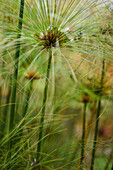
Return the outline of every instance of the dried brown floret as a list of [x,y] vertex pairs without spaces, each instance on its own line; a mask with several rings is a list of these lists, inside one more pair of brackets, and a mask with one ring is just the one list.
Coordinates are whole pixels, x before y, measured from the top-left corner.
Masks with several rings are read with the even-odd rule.
[[33,71],[34,72],[28,72],[26,76],[24,76],[28,79],[32,79],[37,80],[41,78],[42,78],[38,73]]

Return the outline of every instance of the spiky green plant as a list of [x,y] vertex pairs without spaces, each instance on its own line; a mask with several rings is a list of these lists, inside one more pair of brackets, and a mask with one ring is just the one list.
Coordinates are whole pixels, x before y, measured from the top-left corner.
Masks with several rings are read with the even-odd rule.
[[[23,37],[24,41],[27,45],[32,47],[30,51],[30,53],[34,50],[40,51],[39,52],[31,64],[30,67],[32,66],[34,62],[37,62],[37,58],[41,57],[42,52],[45,51],[49,51],[49,55],[47,71],[46,76],[44,92],[43,97],[43,101],[41,117],[40,123],[39,134],[37,152],[37,162],[39,165],[40,156],[42,141],[42,137],[44,121],[44,117],[45,113],[47,96],[48,87],[48,83],[50,68],[53,50],[66,47],[69,48],[73,47],[77,50],[81,51],[81,45],[78,43],[82,43],[81,39],[82,37],[83,36],[79,37],[79,35],[81,30],[81,28],[84,33],[86,29],[87,26],[88,29],[88,23],[87,25],[83,31],[83,29],[81,25],[88,20],[88,16],[90,16],[90,13],[86,14],[86,9],[89,7],[87,6],[85,10],[84,9],[81,5],[79,6],[81,2],[81,1],[76,2],[74,1],[70,1],[66,3],[62,1],[55,2],[57,1],[50,1],[46,0],[48,1],[38,1],[40,2],[35,1],[32,6],[33,7],[30,7],[28,2],[25,13],[26,17],[27,16],[24,21],[23,21],[26,26],[24,26],[23,33]],[[61,52],[59,49],[61,55],[66,61],[71,69],[74,80],[76,80],[74,73],[68,61],[65,57]],[[77,19],[79,16],[78,24],[77,22],[77,25],[75,21],[77,16]],[[82,13],[82,17],[81,15],[82,11],[84,14],[84,18]],[[93,3],[92,3],[88,5],[93,6]],[[59,13],[59,9],[60,7],[60,11]],[[62,23],[62,19],[64,20]],[[73,9],[73,14],[72,12]]]

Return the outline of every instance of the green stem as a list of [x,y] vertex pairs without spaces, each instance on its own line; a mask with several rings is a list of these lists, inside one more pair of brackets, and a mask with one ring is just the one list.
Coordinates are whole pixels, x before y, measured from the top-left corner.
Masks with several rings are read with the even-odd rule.
[[41,149],[42,139],[43,128],[44,120],[45,111],[47,98],[48,83],[50,70],[52,55],[52,47],[50,47],[49,52],[49,58],[48,62],[47,73],[45,83],[44,93],[43,100],[43,105],[41,117],[40,123],[39,134],[39,141],[37,147],[37,163],[39,163]]
[[3,115],[4,116],[3,119],[3,123],[1,127],[1,128],[3,131],[1,138],[3,138],[5,130],[7,119],[7,117],[9,105],[11,92],[11,86],[12,74],[10,77],[10,84],[8,93],[6,101],[6,104]]
[[[31,95],[32,90],[33,80],[31,80],[30,83],[30,87],[27,92],[27,97],[24,110],[23,113],[23,119],[25,117],[28,109],[29,104],[29,100]],[[20,130],[19,135],[21,140],[21,138],[23,129],[22,126],[24,125],[24,121],[20,127]]]
[[32,90],[33,80],[31,80],[30,83],[30,88],[28,89],[26,102],[23,114],[23,117],[25,117],[28,109],[29,104],[29,100],[31,95]]
[[[19,61],[20,49],[20,41],[22,26],[23,13],[24,9],[24,0],[21,0],[20,7],[19,18],[18,31],[17,40],[16,47],[15,62],[15,68],[13,76],[13,85],[12,90],[11,103],[12,103],[10,111],[10,115],[9,128],[9,135],[12,131],[14,126],[14,117],[15,111],[16,95],[17,82],[18,72],[18,65]],[[12,145],[12,138],[10,137],[8,145],[8,151],[10,151],[9,154],[8,153],[8,158],[11,158],[11,153],[10,149],[11,151]]]
[[[2,88],[0,84],[0,107],[2,103]],[[0,114],[1,112],[1,106],[0,108]]]
[[85,130],[86,116],[86,109],[87,103],[85,101],[84,105],[84,109],[83,118],[83,125],[82,138],[81,152],[81,155],[80,164],[81,166],[84,158],[85,142],[84,140],[85,138]]
[[111,160],[112,160],[113,154],[113,147],[108,158],[108,160],[104,169],[105,170],[107,170]]
[[100,91],[98,104],[97,113],[96,121],[95,132],[94,141],[93,146],[92,157],[91,164],[91,168],[89,169],[93,170],[93,169],[95,158],[96,145],[98,132],[99,120],[101,106],[102,92],[103,86],[104,74],[105,70],[104,72],[105,68],[105,61],[103,58],[102,71],[101,78],[100,87]]
[[[30,83],[30,87],[27,92],[27,98],[25,103],[25,107],[23,113],[23,119],[25,117],[28,109],[29,103],[30,98],[32,90],[33,80],[31,80]],[[23,131],[24,122],[23,122],[20,127],[19,134],[19,141],[21,141],[21,139]],[[17,147],[16,151],[18,153],[17,151],[19,151],[19,147]]]

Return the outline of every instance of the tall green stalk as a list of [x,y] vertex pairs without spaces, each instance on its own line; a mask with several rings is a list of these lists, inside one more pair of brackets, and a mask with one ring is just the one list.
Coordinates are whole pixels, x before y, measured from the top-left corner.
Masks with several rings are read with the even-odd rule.
[[52,57],[52,47],[50,47],[49,50],[49,58],[48,62],[47,73],[45,83],[44,93],[43,100],[43,104],[42,108],[43,106],[42,111],[40,123],[39,134],[39,140],[38,138],[39,141],[37,147],[37,163],[39,163],[41,149],[42,139],[43,128],[44,120],[45,111],[47,98],[48,84],[50,70]]
[[113,164],[112,162],[112,166],[111,170],[113,170]]
[[[26,115],[28,109],[30,97],[31,95],[33,82],[33,78],[30,82],[30,87],[27,92],[27,98],[25,104],[25,108],[24,108],[22,117],[24,118]],[[19,134],[19,140],[20,142],[22,135],[23,131],[24,121],[20,127]],[[17,147],[16,152],[17,150],[18,151],[20,147]],[[17,153],[18,153],[19,152],[17,152]]]
[[[104,170],[107,170],[109,166],[111,159],[112,161],[113,155],[113,147],[112,149],[109,156],[105,167]],[[113,170],[113,165],[112,168]]]
[[[10,134],[14,127],[14,117],[15,111],[16,95],[17,82],[18,72],[18,65],[19,61],[20,49],[20,40],[22,27],[22,23],[24,8],[24,0],[21,0],[20,6],[19,19],[18,28],[18,32],[16,46],[15,62],[15,68],[13,76],[13,85],[12,90],[11,103],[12,103],[10,111],[10,115],[9,128],[9,134]],[[10,150],[12,149],[12,138],[10,137],[8,145],[8,151],[10,151],[8,154],[8,158],[11,158],[11,152]]]
[[3,124],[1,126],[2,131],[3,130],[1,137],[2,138],[3,138],[5,130],[7,119],[7,117],[9,105],[11,92],[11,88],[12,74],[10,77],[10,82],[8,94],[6,100],[6,105],[4,109],[3,116]]
[[[81,149],[81,153],[80,166],[81,166],[84,158],[85,142],[84,140],[85,138],[85,133],[86,127],[85,129],[86,119],[86,108],[87,104],[85,101],[84,106],[83,119],[83,124],[82,137],[82,142]],[[81,169],[82,169],[83,168],[81,168]]]
[[91,164],[91,168],[89,169],[93,170],[93,169],[95,158],[96,145],[97,141],[98,129],[99,123],[99,119],[101,107],[102,92],[103,88],[103,83],[105,71],[105,59],[103,59],[102,68],[101,80],[100,85],[100,91],[98,104],[97,113],[96,120],[95,133],[93,147],[92,155]]
[[[1,92],[2,94],[2,88],[0,84],[0,107],[1,105],[2,96]],[[0,114],[1,112],[1,107],[0,108]]]
[[[31,80],[30,83],[30,87],[27,92],[27,98],[25,104],[25,108],[23,109],[23,113],[22,117],[24,118],[26,115],[28,109],[29,103],[30,98],[32,90],[33,80]],[[20,132],[19,133],[20,139],[21,139],[23,128],[22,127],[24,124],[24,122],[23,122],[20,128]]]
[[30,88],[29,88],[27,93],[27,97],[24,110],[23,115],[23,117],[25,117],[28,109],[29,104],[29,100],[31,95],[32,90],[33,80],[31,80],[30,83]]

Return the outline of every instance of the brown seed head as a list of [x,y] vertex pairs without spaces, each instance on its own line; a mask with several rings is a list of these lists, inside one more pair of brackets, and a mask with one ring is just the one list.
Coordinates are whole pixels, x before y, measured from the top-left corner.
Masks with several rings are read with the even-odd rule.
[[39,76],[37,72],[28,72],[26,76],[25,77],[25,78],[30,79],[37,80],[41,78],[40,74]]
[[65,42],[70,41],[64,32],[59,31],[57,27],[53,27],[51,26],[44,34],[44,32],[39,35],[36,33],[34,35],[37,39],[38,42],[40,39],[39,46],[43,46],[42,49],[48,49],[51,47],[49,46],[56,47],[57,43],[57,40],[60,46],[64,44]]
[[113,33],[113,29],[109,26],[111,25],[105,25],[102,27],[100,27],[100,30],[101,34],[105,35],[106,34],[112,35]]
[[84,93],[81,98],[81,100],[83,103],[87,103],[91,101],[91,100],[90,96],[86,93]]

